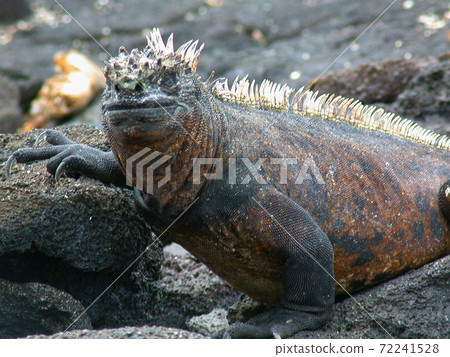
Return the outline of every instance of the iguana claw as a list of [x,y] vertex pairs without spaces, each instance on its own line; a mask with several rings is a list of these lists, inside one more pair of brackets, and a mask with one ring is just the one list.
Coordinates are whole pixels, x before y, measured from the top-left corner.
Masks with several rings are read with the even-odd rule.
[[38,147],[38,145],[39,145],[41,141],[46,140],[47,135],[47,131],[45,131],[41,133],[36,139],[33,145],[33,147]]
[[55,173],[55,179],[57,183],[60,179],[62,175],[66,169],[67,165],[67,161],[65,160],[63,160],[58,167]]
[[6,175],[9,179],[10,175],[10,172],[11,166],[17,162],[17,160],[13,153],[8,159],[5,164]]

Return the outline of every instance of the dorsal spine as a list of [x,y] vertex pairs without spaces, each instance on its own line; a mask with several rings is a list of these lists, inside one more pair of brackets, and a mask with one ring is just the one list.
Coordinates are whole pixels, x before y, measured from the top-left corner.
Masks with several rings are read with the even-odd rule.
[[396,114],[384,111],[384,109],[362,104],[359,100],[337,96],[333,94],[323,94],[319,96],[319,92],[301,88],[296,92],[286,84],[282,85],[265,80],[259,85],[254,81],[250,82],[247,75],[240,80],[236,78],[230,90],[227,79],[215,82],[211,89],[214,95],[220,100],[250,106],[255,108],[282,111],[290,111],[296,114],[303,115],[339,122],[344,122],[359,127],[382,132],[444,150],[450,151],[450,138],[422,127],[411,120],[403,118]]

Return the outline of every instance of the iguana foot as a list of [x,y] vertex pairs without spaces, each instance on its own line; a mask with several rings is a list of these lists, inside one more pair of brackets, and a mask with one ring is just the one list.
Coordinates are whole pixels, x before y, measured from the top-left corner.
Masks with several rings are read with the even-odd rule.
[[218,338],[284,338],[289,337],[302,330],[309,329],[313,330],[322,326],[326,321],[330,315],[331,311],[317,313],[315,312],[308,312],[296,311],[280,307],[278,307],[255,316],[244,323],[234,323],[226,329],[220,331],[213,337]]
[[55,176],[57,181],[63,173],[70,177],[77,178],[82,175],[94,178],[106,183],[112,183],[124,186],[125,180],[124,176],[121,172],[112,152],[105,152],[95,148],[82,144],[77,144],[66,137],[62,132],[55,130],[46,130],[37,138],[36,143],[40,142],[44,138],[51,146],[20,149],[15,152],[10,156],[5,165],[7,176],[10,175],[11,166],[16,162],[25,163],[42,160],[48,160],[47,169],[49,173]]

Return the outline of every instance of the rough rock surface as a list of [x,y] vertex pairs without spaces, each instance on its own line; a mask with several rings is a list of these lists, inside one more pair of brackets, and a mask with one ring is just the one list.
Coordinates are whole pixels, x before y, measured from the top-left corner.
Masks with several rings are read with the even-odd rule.
[[[233,304],[240,294],[233,288],[210,270],[204,265],[198,262],[196,258],[182,249],[183,253],[174,253],[169,249],[165,249],[165,260],[162,267],[161,289],[160,302],[154,306],[154,314],[155,320],[149,320],[149,323],[186,329],[188,328],[187,323],[192,317],[201,315],[208,314],[214,309],[221,308],[225,308]],[[168,231],[166,236],[170,237],[170,231]]]
[[426,59],[412,60],[401,59],[397,60],[387,60],[380,63],[371,62],[347,69],[333,72],[314,79],[310,84],[312,90],[317,90],[323,93],[335,93],[350,98],[354,98],[359,100],[366,104],[381,102],[390,103],[396,100],[399,95],[404,91],[410,81],[426,67],[437,62],[435,58],[430,57]]
[[[404,91],[400,94],[395,108],[398,113],[408,117],[430,120],[432,116],[438,116],[447,119],[447,122],[450,122],[450,59],[429,66],[412,79],[408,84]],[[450,128],[447,129],[450,133]]]
[[58,333],[50,336],[42,335],[34,335],[26,337],[32,339],[42,338],[57,339],[61,338],[64,339],[79,339],[83,338],[92,339],[158,339],[162,338],[167,339],[195,339],[206,338],[203,335],[193,332],[172,328],[156,326],[142,326],[140,327],[125,327],[113,329],[93,330],[76,330],[63,333]]
[[318,90],[322,93],[336,93],[340,95],[357,99],[366,104],[373,104],[407,118],[416,120],[422,125],[441,134],[450,135],[450,59],[448,54],[437,58],[429,57],[417,60],[389,60],[378,63],[370,63],[361,65],[354,68],[334,72],[311,81],[311,89]]
[[65,330],[71,322],[81,316],[73,325],[73,329],[85,329],[92,328],[91,322],[87,315],[81,315],[84,309],[80,302],[67,293],[58,290],[45,284],[35,283],[16,283],[0,279],[0,336],[3,338],[13,338],[19,336],[25,336],[30,333],[37,331],[41,333],[48,334],[58,331]]
[[[153,240],[151,231],[139,216],[135,208],[131,191],[107,186],[93,179],[83,178],[78,179],[62,178],[58,183],[47,173],[45,161],[29,165],[20,164],[13,166],[11,176],[6,178],[4,169],[0,170],[0,278],[13,282],[36,282],[43,283],[70,294],[86,307],[134,261]],[[155,284],[159,277],[162,254],[160,243],[155,241],[142,259],[134,265],[89,309],[88,314],[94,327],[122,326],[126,324],[142,324],[147,318],[150,308],[154,305],[159,290]],[[34,131],[23,134],[0,135],[0,162],[4,162],[14,150],[33,143],[39,132]],[[74,140],[105,148],[105,138],[94,127],[68,127],[63,130]],[[72,321],[67,314],[66,328]],[[30,304],[34,304],[34,296],[30,296]],[[0,305],[8,302],[0,299]],[[28,333],[39,332],[31,329]]]
[[224,329],[228,326],[227,317],[227,310],[220,308],[216,308],[209,313],[201,316],[196,316],[190,319],[187,323],[189,330],[198,332],[204,335],[208,336],[212,336]]

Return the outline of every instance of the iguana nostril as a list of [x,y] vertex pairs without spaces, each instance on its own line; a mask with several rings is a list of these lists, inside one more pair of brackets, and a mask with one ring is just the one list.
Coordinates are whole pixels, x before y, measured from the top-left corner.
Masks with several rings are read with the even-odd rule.
[[134,90],[137,92],[142,92],[144,90],[144,86],[143,82],[139,81],[140,82],[136,82]]

